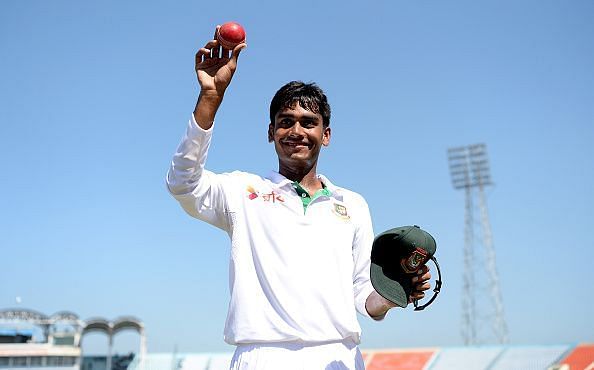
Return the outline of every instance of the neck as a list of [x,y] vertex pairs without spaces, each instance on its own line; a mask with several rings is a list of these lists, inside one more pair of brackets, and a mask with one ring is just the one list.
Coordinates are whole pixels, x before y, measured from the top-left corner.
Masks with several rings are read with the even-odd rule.
[[310,191],[314,191],[322,189],[322,182],[318,179],[315,165],[309,168],[302,168],[286,167],[279,164],[279,173],[285,177],[290,180],[299,182],[302,186]]

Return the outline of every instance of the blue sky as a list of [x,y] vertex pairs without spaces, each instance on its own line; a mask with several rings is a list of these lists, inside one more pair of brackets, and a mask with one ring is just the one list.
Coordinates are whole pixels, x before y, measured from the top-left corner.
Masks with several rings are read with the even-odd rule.
[[[69,309],[82,317],[136,315],[147,325],[149,351],[232,351],[221,339],[228,297],[227,268],[229,245],[225,233],[188,217],[165,190],[164,175],[195,103],[198,87],[193,68],[194,52],[211,37],[216,24],[235,19],[247,28],[248,48],[241,54],[239,68],[220,111],[207,167],[218,172],[240,169],[261,174],[277,168],[274,148],[266,142],[268,104],[276,89],[289,80],[315,81],[326,91],[333,109],[331,145],[321,155],[319,170],[338,184],[364,194],[370,206],[376,233],[397,225],[419,224],[435,235],[445,282],[440,299],[424,313],[400,310],[379,324],[362,319],[364,348],[460,345],[464,197],[451,188],[446,153],[449,147],[484,142],[488,149],[494,183],[487,194],[505,311],[512,345],[593,342],[592,327],[594,243],[590,233],[594,226],[594,3],[590,1],[343,1],[280,3],[271,1],[245,2],[3,1],[0,14],[0,160],[2,171],[0,198],[0,308],[13,307],[17,296],[22,298],[20,306],[48,313]],[[121,352],[134,347],[135,336],[126,333],[115,342]],[[105,339],[95,335],[86,345],[93,349],[105,347]]]

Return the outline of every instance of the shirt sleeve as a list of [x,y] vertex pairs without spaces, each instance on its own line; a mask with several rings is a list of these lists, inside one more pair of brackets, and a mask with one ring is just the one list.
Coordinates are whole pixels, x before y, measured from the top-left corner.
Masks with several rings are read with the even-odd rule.
[[353,284],[355,305],[358,312],[366,317],[370,317],[365,306],[368,296],[372,293],[374,289],[371,283],[370,276],[370,266],[371,248],[374,240],[374,236],[371,218],[367,203],[361,198],[361,205],[358,210],[358,225],[353,244],[353,259],[354,263],[353,276]]
[[169,191],[187,213],[196,218],[229,232],[230,226],[226,193],[224,187],[224,181],[225,175],[218,175],[204,169],[214,125],[208,130],[202,129],[196,122],[192,114],[184,135],[174,156],[166,178],[166,184]]

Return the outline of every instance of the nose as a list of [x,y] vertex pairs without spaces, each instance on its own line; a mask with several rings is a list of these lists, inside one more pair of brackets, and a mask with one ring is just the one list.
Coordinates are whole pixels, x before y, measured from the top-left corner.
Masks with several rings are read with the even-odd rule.
[[290,131],[290,135],[295,136],[303,136],[304,134],[304,130],[299,121],[296,121],[291,127]]

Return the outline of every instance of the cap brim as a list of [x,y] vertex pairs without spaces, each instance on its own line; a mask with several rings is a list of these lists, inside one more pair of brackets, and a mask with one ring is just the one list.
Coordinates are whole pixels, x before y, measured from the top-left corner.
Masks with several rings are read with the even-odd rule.
[[404,288],[400,283],[387,277],[384,273],[382,267],[372,262],[370,272],[371,282],[375,290],[382,296],[392,302],[401,307],[406,307],[408,304],[408,298]]

